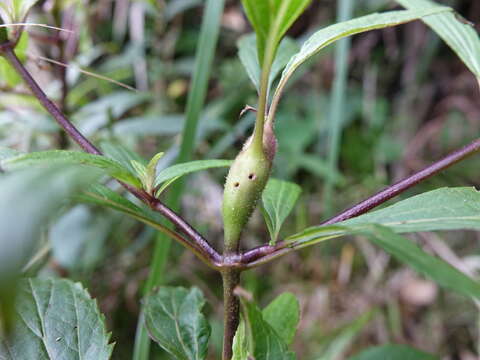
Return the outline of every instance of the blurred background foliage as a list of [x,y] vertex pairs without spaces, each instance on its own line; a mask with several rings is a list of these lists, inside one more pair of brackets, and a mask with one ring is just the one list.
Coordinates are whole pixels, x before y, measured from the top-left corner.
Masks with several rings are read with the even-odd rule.
[[[479,88],[474,77],[444,43],[420,21],[398,27],[354,36],[346,62],[349,67],[340,126],[341,132],[337,171],[329,166],[331,124],[339,123],[330,107],[336,66],[340,60],[331,46],[302,69],[281,102],[276,129],[279,147],[272,175],[298,183],[303,189],[302,198],[280,234],[286,235],[322,221],[330,211],[339,211],[478,137],[480,127]],[[160,162],[165,167],[177,156],[204,2],[200,0],[40,0],[28,18],[29,22],[44,23],[68,29],[71,33],[29,27],[18,50],[36,79],[86,136],[109,153],[135,151],[146,159],[163,150],[166,154]],[[244,286],[264,305],[280,292],[291,291],[301,299],[302,319],[294,347],[299,359],[340,359],[368,345],[390,342],[405,343],[443,355],[445,359],[477,359],[479,313],[476,304],[442,291],[360,238],[351,243],[329,242],[290,255],[273,264],[244,274]],[[60,208],[54,221],[41,230],[41,245],[25,272],[42,276],[67,276],[82,283],[98,301],[115,341],[114,359],[131,358],[141,295],[148,272],[156,232],[114,211],[77,204]],[[238,1],[227,1],[205,107],[201,114],[194,159],[233,158],[253,127],[254,113],[239,114],[246,104],[255,106],[256,94],[238,58],[236,42],[251,31]],[[0,145],[23,152],[76,148],[9,69],[0,63]],[[190,176],[182,197],[182,214],[220,249],[223,235],[220,212],[225,169]],[[207,297],[213,329],[211,359],[218,358],[221,345],[221,282],[219,276],[175,245],[165,275],[165,283],[200,287]],[[473,276],[480,271],[479,234],[472,232],[425,233],[415,237],[424,249],[443,258]],[[287,35],[299,42],[315,30],[336,21],[336,0],[315,0]],[[477,157],[464,162],[411,190],[410,194],[445,186],[480,185]],[[258,211],[250,223],[242,246],[248,248],[268,241],[269,235]],[[353,0],[353,16],[399,7],[389,0]],[[480,22],[480,1],[445,1],[471,22]],[[85,72],[104,76],[137,89],[133,91]],[[330,201],[325,195],[325,183],[334,184]],[[152,359],[166,358],[156,346]]]

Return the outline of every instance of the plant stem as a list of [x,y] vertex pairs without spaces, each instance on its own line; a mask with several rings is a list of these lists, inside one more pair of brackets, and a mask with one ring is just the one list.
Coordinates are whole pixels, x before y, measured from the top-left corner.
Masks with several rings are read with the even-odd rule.
[[[34,95],[43,106],[54,118],[58,123],[77,144],[86,152],[97,155],[102,155],[101,151],[79,132],[78,130],[46,95],[34,79],[15,54],[12,43],[0,44],[0,52],[23,79],[31,90]],[[173,224],[181,230],[206,258],[213,262],[221,263],[222,259],[221,255],[190,225],[180,216],[160,201],[142,190],[120,182],[125,188],[139,199],[147,204],[154,210],[160,213]]]
[[239,324],[240,305],[238,297],[234,294],[234,290],[240,281],[240,271],[231,269],[222,272],[224,304],[224,326],[223,351],[222,360],[231,360],[233,353],[232,346],[235,333]]

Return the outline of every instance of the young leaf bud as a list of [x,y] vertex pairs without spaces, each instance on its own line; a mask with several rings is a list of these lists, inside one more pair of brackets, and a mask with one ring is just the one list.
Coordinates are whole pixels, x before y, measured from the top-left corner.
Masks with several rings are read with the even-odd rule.
[[237,250],[241,233],[256,206],[258,200],[268,180],[276,148],[276,140],[271,126],[266,126],[264,130],[263,147],[260,151],[254,145],[250,138],[246,143],[242,151],[239,153],[231,167],[226,182],[224,192],[222,214],[223,212],[225,251],[232,252]]

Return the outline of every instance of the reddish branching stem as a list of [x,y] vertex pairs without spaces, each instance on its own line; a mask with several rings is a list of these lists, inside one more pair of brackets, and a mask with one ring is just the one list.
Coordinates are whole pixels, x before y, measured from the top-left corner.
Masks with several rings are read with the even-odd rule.
[[[190,225],[179,215],[155,198],[143,190],[121,183],[125,188],[155,211],[161,214],[189,238],[188,244],[181,242],[192,250],[203,260],[213,267],[219,270],[230,268],[240,271],[263,264],[286,254],[295,249],[295,244],[284,242],[279,242],[275,246],[263,245],[239,254],[222,256]],[[367,199],[331,218],[323,222],[322,225],[330,225],[361,215],[382,204],[422,181],[427,179],[441,171],[480,151],[480,138],[468,145],[450,154],[422,170],[390,186]],[[87,152],[94,154],[101,155],[100,150],[81,134],[52,101],[51,102],[14,53],[14,43],[7,42],[0,45],[0,52],[22,77],[34,95],[74,141]]]
[[[35,96],[43,106],[74,141],[86,152],[97,155],[102,155],[101,151],[79,132],[77,128],[73,125],[54,103],[50,100],[18,58],[14,51],[14,45],[11,43],[5,43],[0,45],[0,52],[18,73],[22,78]],[[160,213],[189,238],[191,244],[182,244],[187,245],[200,257],[214,267],[220,267],[223,259],[221,255],[189,224],[180,216],[160,201],[153,197],[143,190],[134,187],[124,183],[121,184],[136,197],[148,205],[155,211]]]

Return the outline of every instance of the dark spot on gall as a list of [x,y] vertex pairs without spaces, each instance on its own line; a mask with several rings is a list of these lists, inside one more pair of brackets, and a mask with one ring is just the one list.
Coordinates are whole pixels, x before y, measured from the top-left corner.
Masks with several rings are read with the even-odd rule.
[[234,183],[234,187],[239,187],[240,183],[239,185],[239,182],[235,182],[237,183]]
[[248,178],[251,180],[254,180],[256,178],[255,174],[251,173],[253,174],[249,174]]

